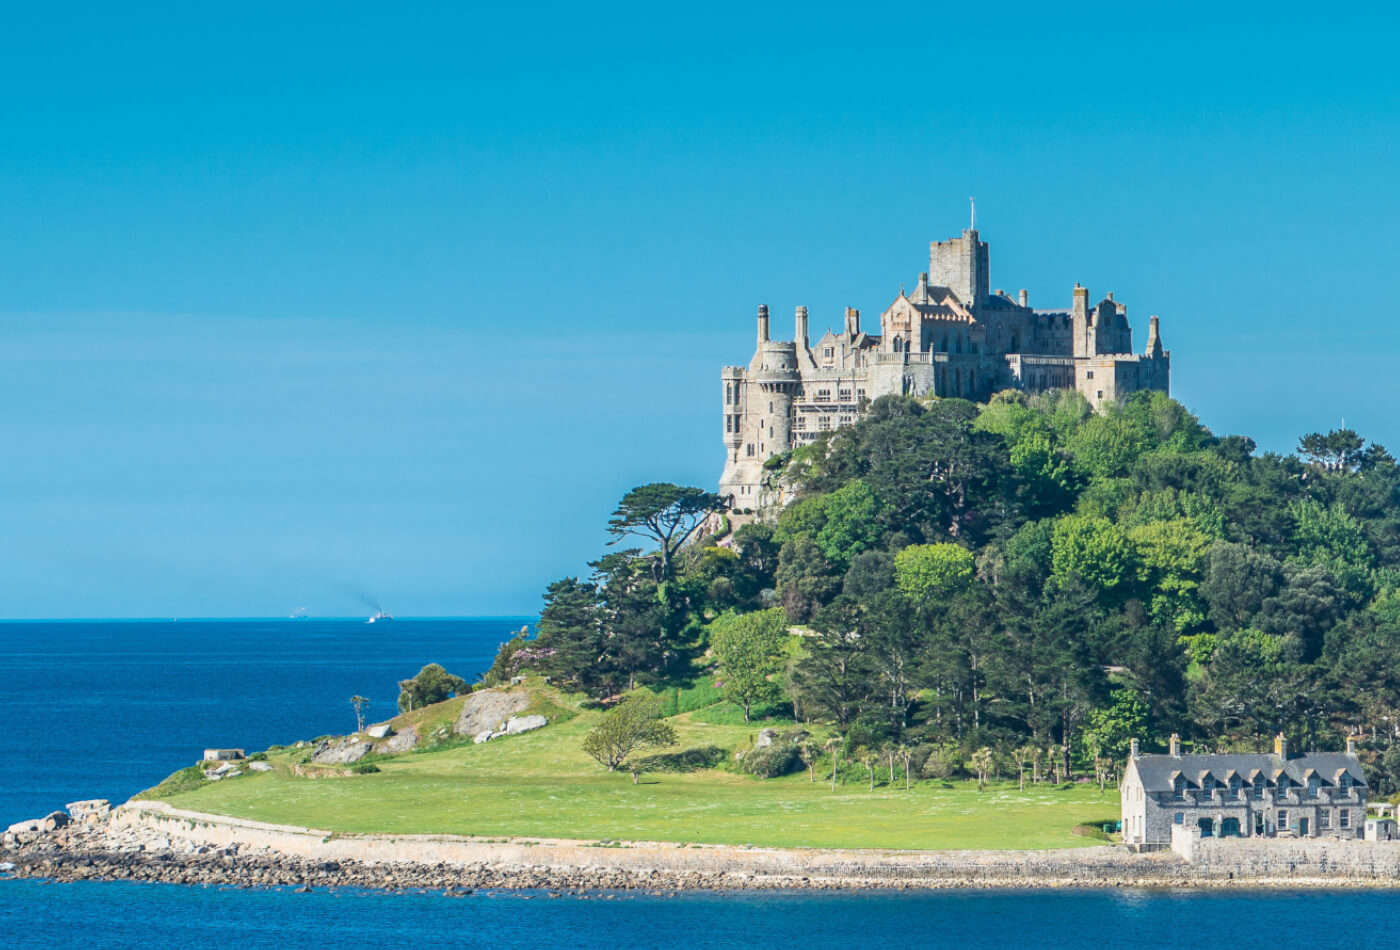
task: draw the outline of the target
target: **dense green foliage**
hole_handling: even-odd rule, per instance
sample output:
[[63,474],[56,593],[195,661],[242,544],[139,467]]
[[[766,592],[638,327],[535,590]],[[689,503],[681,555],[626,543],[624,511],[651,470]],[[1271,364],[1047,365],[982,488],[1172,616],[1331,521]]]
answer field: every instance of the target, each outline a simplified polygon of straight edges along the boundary
[[[688,544],[657,552],[625,551],[597,561],[593,578],[551,584],[536,643],[514,646],[537,668],[606,698],[638,685],[679,690],[724,676],[724,632],[743,618],[776,617],[804,633],[776,665],[750,671],[748,682],[767,703],[780,693],[797,718],[834,725],[849,759],[901,748],[920,748],[922,772],[1064,775],[1104,768],[1137,736],[1149,750],[1175,731],[1198,748],[1262,749],[1281,730],[1303,747],[1340,747],[1343,734],[1361,732],[1374,783],[1390,789],[1400,777],[1400,681],[1391,673],[1400,663],[1400,468],[1386,450],[1347,430],[1303,435],[1297,457],[1257,452],[1249,438],[1215,436],[1178,403],[1159,393],[1141,393],[1096,415],[1078,394],[999,394],[989,404],[890,397],[877,400],[863,419],[790,454],[771,474],[798,493],[774,524],[751,524],[720,540],[697,531]],[[665,498],[703,499],[703,493],[668,487]]]
[[439,664],[431,663],[426,665],[412,678],[399,682],[400,692],[397,703],[400,712],[405,712],[443,701],[455,695],[471,691],[464,678],[449,673]]

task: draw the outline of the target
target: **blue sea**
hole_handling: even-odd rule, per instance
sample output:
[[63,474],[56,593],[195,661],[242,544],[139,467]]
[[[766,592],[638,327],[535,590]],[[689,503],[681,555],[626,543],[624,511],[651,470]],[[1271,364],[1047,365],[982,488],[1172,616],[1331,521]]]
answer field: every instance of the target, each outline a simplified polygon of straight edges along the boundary
[[[1141,891],[720,894],[565,896],[499,893],[450,898],[434,893],[388,894],[344,889],[307,893],[119,883],[58,884],[0,880],[0,947],[49,948],[207,947],[225,943],[243,948],[454,945],[465,941],[505,948],[725,948],[763,945],[817,950],[874,946],[950,948],[1171,947],[1219,942],[1223,935],[1283,933],[1351,948],[1400,948],[1400,895],[1382,891],[1200,892]],[[81,797],[121,800],[195,760],[205,746],[259,747],[353,729],[352,695],[371,698],[371,719],[393,714],[397,682],[432,661],[470,679],[488,666],[495,650],[525,618],[397,621],[384,626],[355,621],[215,621],[60,623],[0,623],[0,824],[40,815]]]

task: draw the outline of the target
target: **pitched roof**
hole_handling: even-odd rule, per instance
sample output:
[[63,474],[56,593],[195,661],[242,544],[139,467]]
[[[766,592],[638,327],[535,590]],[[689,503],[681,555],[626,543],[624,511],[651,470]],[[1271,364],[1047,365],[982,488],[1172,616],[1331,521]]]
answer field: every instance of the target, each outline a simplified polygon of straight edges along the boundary
[[1344,773],[1350,774],[1354,786],[1366,787],[1361,764],[1357,758],[1343,753],[1314,753],[1284,760],[1273,754],[1224,753],[1175,756],[1160,754],[1145,754],[1134,760],[1139,777],[1147,791],[1171,792],[1174,778],[1179,773],[1196,780],[1196,785],[1208,775],[1225,785],[1231,771],[1246,774],[1261,771],[1271,778],[1285,773],[1292,782],[1302,785],[1306,783],[1308,773],[1315,770],[1320,776],[1332,776],[1334,782]]

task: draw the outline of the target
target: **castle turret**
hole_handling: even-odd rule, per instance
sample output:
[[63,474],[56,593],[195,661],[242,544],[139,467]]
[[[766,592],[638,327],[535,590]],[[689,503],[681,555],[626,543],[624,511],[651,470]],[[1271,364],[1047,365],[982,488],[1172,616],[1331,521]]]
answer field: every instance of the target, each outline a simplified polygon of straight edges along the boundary
[[769,326],[769,311],[767,305],[759,305],[757,316],[757,327],[758,331],[757,338],[760,347],[770,339]]
[[725,366],[722,371],[722,385],[724,429],[724,441],[730,460],[737,460],[739,449],[743,441],[743,388],[744,368],[735,366]]
[[847,307],[845,311],[845,332],[849,337],[854,337],[860,335],[860,311],[855,308]]
[[1019,290],[1018,300],[1019,304],[1022,308],[1026,308],[1029,306],[1028,301],[1028,291],[1024,289]]
[[795,316],[795,336],[794,341],[800,350],[809,347],[809,323],[808,308],[804,306],[797,306]]
[[758,443],[759,461],[791,449],[792,403],[801,386],[801,376],[798,367],[795,343],[769,341],[761,346],[756,358],[759,364],[755,372],[751,367],[750,376],[758,391],[752,395],[748,407],[748,416],[755,424],[753,440]]

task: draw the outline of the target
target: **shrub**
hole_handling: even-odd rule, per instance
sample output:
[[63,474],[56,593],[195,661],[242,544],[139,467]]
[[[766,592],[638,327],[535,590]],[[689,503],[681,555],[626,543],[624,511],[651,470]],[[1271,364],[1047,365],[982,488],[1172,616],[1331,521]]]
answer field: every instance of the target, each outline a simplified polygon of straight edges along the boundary
[[382,770],[374,763],[358,763],[353,766],[351,771],[356,774],[369,774],[378,773]]
[[744,772],[762,778],[774,778],[793,773],[804,767],[795,744],[790,742],[775,742],[769,746],[753,749],[747,752],[741,761],[741,767]]
[[247,757],[249,762],[257,762],[266,761],[268,757],[265,752],[255,752]]
[[931,748],[924,762],[919,771],[920,776],[927,779],[946,779],[952,777],[962,770],[963,764],[960,757],[955,751],[936,748]]
[[725,749],[712,745],[687,749],[672,753],[657,754],[638,759],[637,764],[639,771],[646,772],[680,773],[691,772],[714,768],[725,760]]

